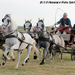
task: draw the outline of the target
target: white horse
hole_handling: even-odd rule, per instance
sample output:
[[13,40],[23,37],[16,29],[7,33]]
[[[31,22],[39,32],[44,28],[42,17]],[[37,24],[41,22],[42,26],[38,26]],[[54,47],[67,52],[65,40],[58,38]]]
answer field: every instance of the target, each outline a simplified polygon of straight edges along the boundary
[[[9,60],[16,58],[13,56],[13,49],[16,50],[17,50],[18,59],[17,66],[16,64],[15,68],[18,68],[19,63],[20,59],[20,52],[26,48],[27,47],[28,48],[27,53],[27,55],[22,64],[23,67],[26,61],[29,57],[30,53],[32,49],[32,46],[34,50],[39,53],[39,51],[36,47],[35,45],[36,45],[35,39],[34,41],[29,34],[25,33],[23,33],[23,34],[18,31],[17,30],[17,26],[11,17],[11,16],[12,15],[8,14],[6,15],[5,16],[2,20],[3,23],[2,28],[3,29],[8,28],[8,32],[10,33],[6,36],[6,45],[7,45],[5,50],[3,54],[4,54],[5,57]],[[11,57],[13,58],[8,57],[7,54],[9,51],[10,49],[11,51]],[[2,62],[5,64],[5,61]],[[25,39],[24,40],[24,38],[25,38]]]
[[[33,28],[31,21],[32,20],[25,20],[24,28],[26,34],[27,33],[35,40],[37,44],[36,43],[36,47],[38,43],[38,37],[39,39],[36,29],[36,27]],[[34,54],[34,59],[37,59],[37,56],[35,51]]]

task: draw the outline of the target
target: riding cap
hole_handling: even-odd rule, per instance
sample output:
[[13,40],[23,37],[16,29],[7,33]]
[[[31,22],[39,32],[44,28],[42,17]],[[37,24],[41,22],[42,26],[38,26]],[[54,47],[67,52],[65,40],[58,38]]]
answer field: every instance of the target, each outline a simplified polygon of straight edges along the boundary
[[67,16],[67,13],[64,13],[63,16]]

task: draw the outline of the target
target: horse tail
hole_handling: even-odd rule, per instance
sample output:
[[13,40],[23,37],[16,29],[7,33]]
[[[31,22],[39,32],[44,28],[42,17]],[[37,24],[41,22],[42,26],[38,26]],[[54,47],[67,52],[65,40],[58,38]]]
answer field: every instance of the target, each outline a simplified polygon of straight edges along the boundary
[[61,42],[61,46],[64,47],[65,47],[65,43],[63,38],[64,37],[60,36]]
[[37,52],[39,55],[40,53],[40,52],[36,47],[36,42],[33,38],[33,50]]

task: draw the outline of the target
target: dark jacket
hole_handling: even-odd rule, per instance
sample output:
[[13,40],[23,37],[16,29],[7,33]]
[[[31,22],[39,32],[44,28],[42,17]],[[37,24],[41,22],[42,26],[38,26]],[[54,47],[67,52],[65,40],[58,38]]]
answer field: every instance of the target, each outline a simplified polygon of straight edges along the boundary
[[[69,25],[70,28],[71,26],[71,22],[69,18],[63,19],[65,18],[62,18],[56,23],[60,24],[60,22],[62,26],[63,25],[67,24],[65,25]],[[64,20],[65,22],[65,24],[64,24]]]

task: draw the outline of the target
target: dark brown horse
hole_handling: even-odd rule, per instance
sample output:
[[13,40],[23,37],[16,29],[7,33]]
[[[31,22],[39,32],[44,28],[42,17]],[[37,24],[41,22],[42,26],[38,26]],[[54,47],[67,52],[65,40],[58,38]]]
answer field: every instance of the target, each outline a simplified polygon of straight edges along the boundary
[[0,49],[4,51],[5,49],[6,48],[2,45],[5,43],[5,38],[3,36],[2,29],[0,27]]

